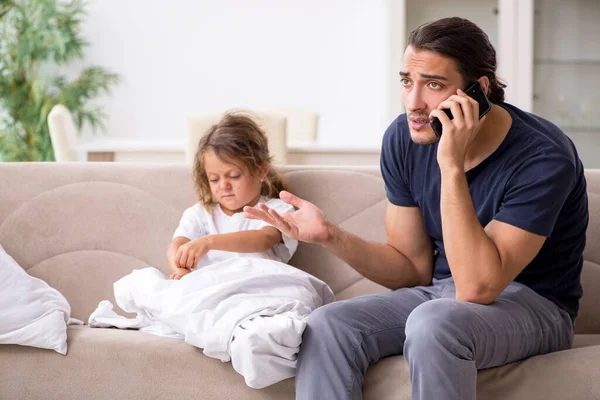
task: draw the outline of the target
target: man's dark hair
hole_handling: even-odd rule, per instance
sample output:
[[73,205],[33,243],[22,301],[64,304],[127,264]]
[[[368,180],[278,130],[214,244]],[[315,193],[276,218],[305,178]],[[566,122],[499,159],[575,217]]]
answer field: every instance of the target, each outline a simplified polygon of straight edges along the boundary
[[459,71],[465,80],[464,84],[474,81],[483,76],[487,76],[490,82],[489,89],[487,95],[490,101],[497,104],[504,102],[504,89],[506,85],[497,78],[496,73],[497,63],[495,50],[491,44],[486,33],[475,24],[468,20],[456,17],[442,19],[422,25],[410,33],[407,43],[416,50],[428,50],[449,57],[455,61]]

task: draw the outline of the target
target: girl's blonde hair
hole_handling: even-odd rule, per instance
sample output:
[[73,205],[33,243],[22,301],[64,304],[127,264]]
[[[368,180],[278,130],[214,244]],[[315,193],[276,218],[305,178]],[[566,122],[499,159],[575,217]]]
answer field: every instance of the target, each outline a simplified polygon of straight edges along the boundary
[[270,198],[277,198],[280,191],[285,190],[285,186],[279,174],[271,165],[272,158],[269,154],[267,136],[250,115],[242,112],[227,112],[217,124],[210,127],[200,140],[195,154],[193,171],[195,186],[200,203],[204,206],[210,208],[215,205],[205,168],[204,155],[211,148],[219,159],[241,163],[252,175],[257,176],[261,168],[268,164],[270,170],[261,185],[261,195]]

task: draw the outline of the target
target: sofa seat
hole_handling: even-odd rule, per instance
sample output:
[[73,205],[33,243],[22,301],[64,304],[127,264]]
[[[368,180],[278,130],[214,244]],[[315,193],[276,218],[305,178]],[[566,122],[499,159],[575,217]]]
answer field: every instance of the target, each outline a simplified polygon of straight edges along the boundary
[[[278,399],[294,399],[294,381],[290,379],[262,390],[247,388],[242,376],[235,372],[231,365],[203,355],[202,350],[177,339],[165,338],[143,332],[128,330],[90,328],[86,326],[69,326],[68,331],[68,356],[62,356],[52,351],[42,351],[34,348],[12,345],[3,347],[0,375],[4,388],[7,384],[14,399],[123,399],[193,399],[197,398],[218,399]],[[36,384],[22,385],[25,376]],[[199,397],[199,387],[202,392]]]
[[[175,398],[197,398],[198,388],[202,388],[202,397],[214,399],[294,399],[294,381],[289,379],[262,390],[255,390],[246,386],[241,376],[234,371],[230,364],[205,356],[201,350],[182,341],[131,330],[96,329],[85,326],[70,326],[68,333],[69,352],[67,358],[54,352],[19,346],[4,346],[2,366],[11,366],[0,371],[5,387],[19,398],[69,399],[74,398],[99,399],[143,398],[152,399]],[[527,360],[479,372],[478,378],[478,399],[497,400],[508,398],[593,399],[600,399],[600,382],[595,382],[597,362],[600,357],[600,335],[576,335],[572,350],[534,357]],[[409,368],[401,355],[384,359],[371,367],[366,377],[364,393],[366,400],[410,400]],[[22,385],[22,378],[29,375],[35,370],[34,385]],[[69,377],[65,385],[65,376]]]

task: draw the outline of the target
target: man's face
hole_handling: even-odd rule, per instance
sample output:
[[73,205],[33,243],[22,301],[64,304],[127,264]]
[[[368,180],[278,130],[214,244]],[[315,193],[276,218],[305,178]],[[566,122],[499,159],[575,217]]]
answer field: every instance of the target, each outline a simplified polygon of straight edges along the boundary
[[454,60],[434,52],[425,50],[416,52],[410,45],[404,53],[403,66],[400,76],[403,92],[403,99],[406,110],[412,141],[418,144],[432,144],[439,141],[429,123],[429,114],[432,110],[437,108],[440,103],[456,93],[457,89],[463,89],[463,79],[457,68]]

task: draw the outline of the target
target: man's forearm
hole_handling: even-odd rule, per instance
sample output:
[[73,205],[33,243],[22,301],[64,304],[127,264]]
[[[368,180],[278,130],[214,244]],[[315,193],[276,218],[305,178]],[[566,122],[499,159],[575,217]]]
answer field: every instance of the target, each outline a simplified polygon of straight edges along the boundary
[[411,261],[391,246],[387,244],[368,242],[332,224],[329,224],[329,239],[321,245],[347,263],[365,277],[388,288],[393,289],[429,284],[432,276],[421,276]]
[[501,261],[497,250],[493,242],[487,235],[477,217],[473,204],[468,184],[463,170],[457,168],[442,170],[441,199],[441,209],[442,227],[445,251],[449,265],[456,287],[457,299],[467,301],[479,303],[486,303],[486,292],[490,282],[494,282],[501,269]]

